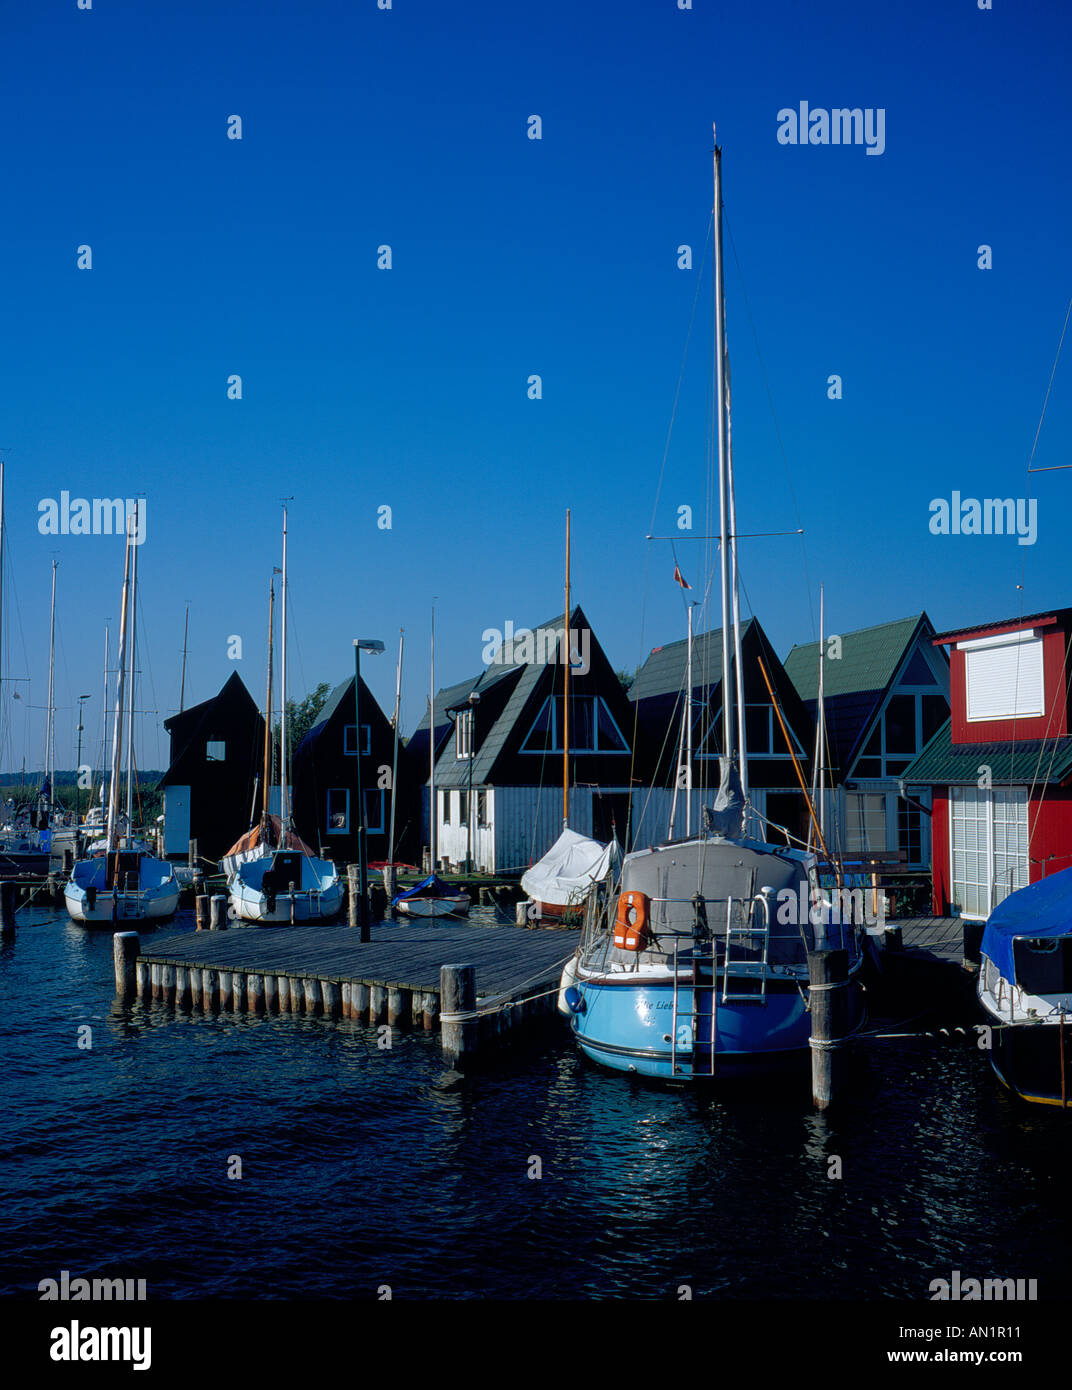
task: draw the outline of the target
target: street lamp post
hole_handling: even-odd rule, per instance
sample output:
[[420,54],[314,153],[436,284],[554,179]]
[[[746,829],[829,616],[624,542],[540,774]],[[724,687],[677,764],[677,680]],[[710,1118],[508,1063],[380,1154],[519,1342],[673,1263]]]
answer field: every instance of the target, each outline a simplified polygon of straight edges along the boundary
[[75,824],[77,829],[80,812],[80,787],[81,765],[81,751],[83,727],[83,706],[85,701],[92,697],[88,693],[78,696],[78,713],[76,767],[76,787]]
[[360,707],[360,654],[362,650],[377,654],[384,652],[384,642],[373,639],[353,639],[355,654],[355,692],[356,794],[357,798],[356,819],[358,844],[359,884],[358,920],[361,942],[369,942],[370,936],[367,871],[366,827],[361,774],[361,730]]

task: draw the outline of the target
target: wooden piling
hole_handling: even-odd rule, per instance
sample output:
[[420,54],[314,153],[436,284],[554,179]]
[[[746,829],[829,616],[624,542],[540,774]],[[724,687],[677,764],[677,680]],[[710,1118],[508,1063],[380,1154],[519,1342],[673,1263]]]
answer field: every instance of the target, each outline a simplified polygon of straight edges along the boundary
[[290,987],[289,977],[282,975],[276,978],[276,984],[278,999],[278,1010],[280,1014],[288,1014],[291,1010]]
[[305,1012],[304,1005],[304,993],[302,981],[296,977],[288,977],[289,987],[290,1008],[291,1014],[301,1015]]
[[347,981],[341,984],[341,1015],[343,1019],[347,1020],[351,1018],[352,988],[351,983]]
[[199,967],[194,966],[189,969],[190,1008],[194,1011],[199,1013],[202,1009],[203,970]]
[[387,1009],[387,1022],[392,1027],[404,1028],[409,1025],[411,1014],[411,995],[409,991],[393,986],[388,988]]
[[140,940],[138,932],[122,932],[113,934],[113,957],[116,995],[122,1002],[129,1002],[137,996],[137,976],[136,965],[140,947]]
[[368,1021],[370,1006],[370,999],[371,993],[370,986],[361,982],[353,982],[351,986],[351,1018],[357,1021],[364,1022]]
[[227,930],[229,924],[227,913],[228,900],[226,894],[216,894],[211,896],[209,906],[209,930],[220,931]]
[[219,971],[219,1007],[221,1011],[229,1011],[232,1007],[232,971]]
[[347,896],[348,916],[348,924],[350,928],[359,928],[360,924],[359,904],[360,892],[360,866],[356,864],[348,864],[347,871],[348,892]]
[[136,991],[138,1000],[144,1003],[151,1000],[151,977],[149,961],[139,960],[136,963]]
[[202,972],[202,1004],[205,1012],[213,1012],[218,1011],[220,1004],[220,983],[219,972],[213,969],[204,968]]
[[370,987],[369,1020],[372,1025],[378,1025],[386,1021],[387,1015],[387,999],[388,991],[385,985],[374,984]]
[[315,1016],[319,1014],[322,1008],[319,981],[311,978],[305,978],[302,983],[304,998],[304,1013],[309,1016]]
[[434,1031],[438,1023],[439,1011],[439,996],[433,992],[424,992],[421,996],[420,1003],[421,1007],[422,1025],[425,1031],[430,1032]]
[[73,848],[69,847],[65,847],[63,851],[63,872],[65,877],[69,878],[74,868],[75,857]]
[[529,924],[528,915],[528,908],[529,904],[525,899],[517,903],[515,907],[515,923],[518,928],[527,928]]
[[247,977],[246,999],[248,1012],[255,1016],[263,1015],[265,1011],[265,976],[255,973],[249,973]]
[[815,1105],[823,1111],[835,1103],[843,1086],[847,1056],[844,1040],[847,1032],[848,1010],[847,986],[849,959],[847,950],[808,951],[811,1028],[812,1092]]
[[7,937],[16,935],[16,902],[17,884],[12,880],[3,880],[0,884],[0,935]]
[[156,962],[151,963],[151,997],[154,1002],[160,1000],[161,996],[161,978],[162,966]]
[[195,897],[195,913],[196,931],[204,931],[208,925],[208,915],[209,907],[208,898],[203,895]]
[[247,981],[246,972],[236,971],[232,973],[232,1008],[235,1013],[242,1013],[246,1012],[247,992]]
[[981,945],[985,922],[972,922],[964,920],[962,931],[962,967],[966,970],[973,972],[977,971],[981,962]]
[[442,965],[440,973],[441,1026],[441,1039],[444,1058],[454,1067],[460,1069],[476,1050],[478,1032],[475,1017],[465,1017],[476,1013],[476,980],[475,967],[470,964],[457,965]]
[[190,838],[188,846],[188,865],[192,870],[197,866],[199,858],[198,853],[198,843],[197,838]]
[[328,980],[320,981],[321,989],[321,998],[324,1017],[332,1018],[340,1017],[341,1012],[341,992],[340,985],[336,982]]
[[187,966],[178,965],[175,971],[175,1007],[179,1010],[186,1010],[190,1009],[191,997],[189,970]]
[[267,975],[263,976],[264,984],[264,1011],[267,1016],[279,1012],[277,977],[273,975]]
[[165,1004],[173,1005],[175,1000],[175,975],[176,967],[169,963],[163,963],[161,970],[161,999]]

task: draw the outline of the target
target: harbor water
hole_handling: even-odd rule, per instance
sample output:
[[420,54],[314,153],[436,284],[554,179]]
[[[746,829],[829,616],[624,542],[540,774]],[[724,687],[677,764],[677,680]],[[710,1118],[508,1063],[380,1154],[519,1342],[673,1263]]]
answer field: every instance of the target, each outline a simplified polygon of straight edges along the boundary
[[[5,1197],[0,1213],[0,1293],[36,1298],[39,1281],[60,1276],[145,1279],[149,1299],[377,1299],[389,1288],[394,1299],[816,1299],[928,1300],[930,1281],[951,1276],[1036,1279],[1039,1300],[1069,1299],[1067,1182],[1072,1131],[1061,1112],[1017,1103],[1002,1091],[973,1037],[873,1039],[857,1046],[850,1098],[830,1119],[812,1109],[807,1071],[692,1089],[663,1087],[599,1069],[579,1055],[563,1025],[496,1053],[464,1077],[445,1069],[437,1035],[395,1033],[389,1049],[377,1029],[308,1018],[180,1017],[161,1006],[115,1010],[111,935],[73,927],[63,913],[26,907],[0,954],[0,1032],[4,1101],[0,1114]],[[193,929],[184,912],[161,932]],[[494,931],[491,908],[472,916]]]

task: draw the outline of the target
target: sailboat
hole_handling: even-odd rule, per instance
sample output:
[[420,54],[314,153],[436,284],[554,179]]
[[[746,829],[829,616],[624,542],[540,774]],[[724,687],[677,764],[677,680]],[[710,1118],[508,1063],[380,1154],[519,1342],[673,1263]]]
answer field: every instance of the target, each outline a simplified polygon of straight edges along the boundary
[[[810,1030],[807,951],[834,944],[849,951],[849,1030],[858,1027],[864,1015],[859,977],[864,958],[862,926],[839,921],[820,887],[820,857],[810,851],[777,846],[746,836],[747,799],[742,779],[744,760],[743,720],[734,720],[735,693],[740,718],[741,672],[732,469],[730,454],[722,252],[721,150],[715,145],[713,214],[715,322],[714,406],[717,418],[722,623],[720,787],[713,807],[705,808],[701,830],[626,855],[617,894],[602,911],[594,899],[577,952],[563,973],[558,1003],[585,1055],[611,1068],[677,1082],[710,1078],[760,1062],[780,1062],[808,1053]],[[731,621],[737,671],[736,692],[731,664]]]
[[283,523],[281,705],[281,815],[269,814],[271,763],[274,609],[274,573],[270,581],[267,687],[264,762],[261,789],[262,813],[260,819],[225,855],[221,864],[228,875],[229,912],[235,919],[257,925],[298,925],[334,919],[342,908],[343,888],[333,862],[317,857],[291,828],[287,766],[286,696],[287,564],[287,514],[284,506]]
[[[76,862],[65,890],[65,905],[71,918],[82,925],[111,927],[121,922],[168,918],[176,912],[180,888],[170,863],[148,852],[130,833],[133,801],[133,727],[136,662],[136,599],[137,547],[133,540],[138,522],[137,508],[127,527],[119,641],[119,663],[112,747],[112,766],[108,807],[107,830],[103,851]],[[126,832],[120,830],[119,796],[124,714],[128,723]],[[130,667],[129,708],[125,708],[128,611],[130,628],[129,651]]]
[[566,527],[565,605],[563,631],[563,662],[564,674],[562,783],[563,791],[562,831],[550,849],[521,876],[521,886],[531,901],[529,920],[534,923],[545,921],[557,924],[583,920],[589,899],[596,886],[617,875],[621,860],[621,851],[616,839],[606,844],[578,833],[569,827],[570,683],[572,655],[570,577],[570,513],[567,509]]

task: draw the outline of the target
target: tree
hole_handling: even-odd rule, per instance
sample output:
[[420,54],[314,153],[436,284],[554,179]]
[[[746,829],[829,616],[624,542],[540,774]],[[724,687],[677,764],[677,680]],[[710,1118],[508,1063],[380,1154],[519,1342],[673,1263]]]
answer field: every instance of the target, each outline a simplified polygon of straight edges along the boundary
[[623,670],[616,670],[615,674],[626,693],[630,690],[635,680],[635,673],[630,674]]
[[[291,756],[303,738],[316,723],[330,693],[331,685],[321,682],[299,702],[288,700],[286,706],[288,749]],[[275,747],[275,762],[278,766],[280,725],[277,721],[273,730],[273,740]]]

